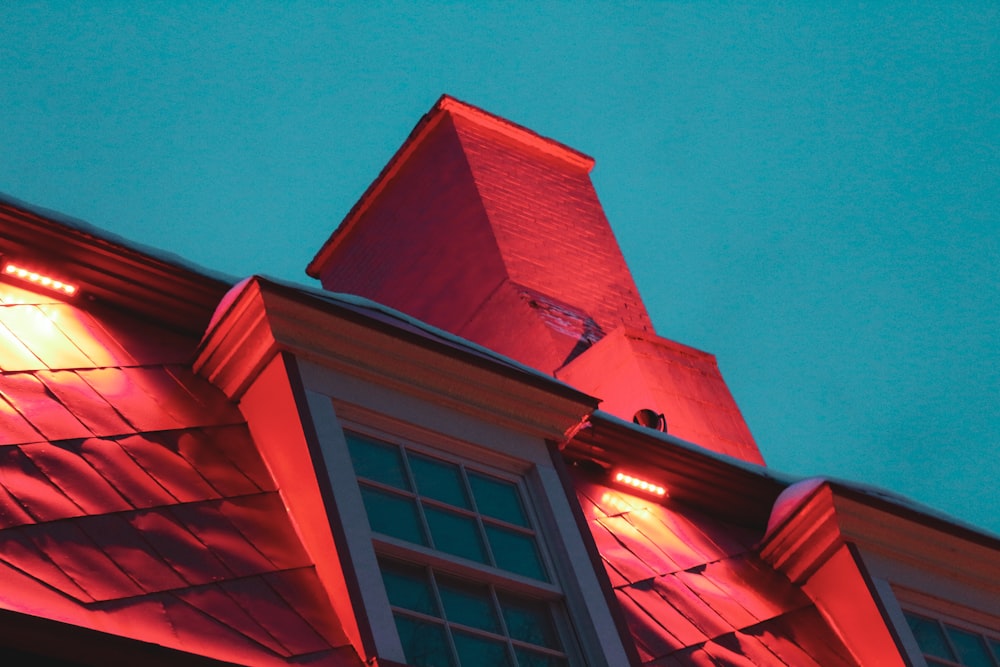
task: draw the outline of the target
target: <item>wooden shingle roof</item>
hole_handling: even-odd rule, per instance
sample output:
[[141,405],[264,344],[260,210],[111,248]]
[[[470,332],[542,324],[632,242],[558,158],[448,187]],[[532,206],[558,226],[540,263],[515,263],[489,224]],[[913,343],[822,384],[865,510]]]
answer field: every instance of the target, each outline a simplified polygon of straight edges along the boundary
[[[204,655],[224,663],[277,665],[307,662],[318,665],[360,665],[337,623],[270,476],[256,450],[241,414],[218,389],[193,373],[187,363],[198,341],[104,305],[67,303],[8,283],[0,283],[0,574],[0,610],[135,640],[133,659],[143,655],[148,644],[174,649],[178,660]],[[102,648],[99,640],[91,655],[62,656],[92,662],[120,661],[122,648]]]
[[606,485],[579,473],[574,480],[581,506],[643,665],[662,667],[709,665],[772,667],[845,667],[858,665],[807,595],[761,559],[754,549],[759,536],[749,527],[721,519],[679,501],[646,499]]

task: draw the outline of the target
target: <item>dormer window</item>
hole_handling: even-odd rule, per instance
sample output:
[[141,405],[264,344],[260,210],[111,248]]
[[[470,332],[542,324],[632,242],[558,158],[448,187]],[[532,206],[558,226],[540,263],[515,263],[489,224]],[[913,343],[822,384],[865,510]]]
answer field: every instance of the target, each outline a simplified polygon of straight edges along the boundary
[[506,591],[500,586],[452,576],[438,569],[380,558],[380,567],[396,625],[408,664],[416,666],[445,665],[510,665],[554,667],[567,664],[562,640],[557,630],[551,602]]
[[569,664],[567,646],[573,646],[559,586],[555,584],[522,476],[438,452],[432,454],[415,446],[391,443],[347,431],[345,436],[371,530],[379,567],[406,662],[416,667],[438,665],[457,667],[473,665],[536,666],[555,667]]
[[536,533],[529,520],[518,480],[485,473],[458,462],[427,456],[411,449],[377,441],[348,432],[347,439],[370,523],[375,532],[539,581],[549,581],[550,577],[542,563]]

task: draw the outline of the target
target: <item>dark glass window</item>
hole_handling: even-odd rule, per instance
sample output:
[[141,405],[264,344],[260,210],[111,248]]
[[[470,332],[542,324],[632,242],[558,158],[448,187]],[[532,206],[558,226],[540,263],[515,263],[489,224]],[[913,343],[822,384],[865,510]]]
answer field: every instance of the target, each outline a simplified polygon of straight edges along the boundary
[[1000,667],[1000,639],[990,637],[932,618],[910,612],[904,612],[908,624],[921,651],[929,665],[980,667]]
[[370,524],[374,531],[419,544],[427,544],[424,533],[420,528],[418,510],[413,499],[386,492],[380,489],[362,486],[361,491]]
[[380,567],[407,662],[415,667],[449,666],[470,667],[566,667],[568,663],[553,620],[553,603],[499,590],[493,585],[470,581],[441,573],[429,567],[421,567],[383,558]]
[[370,440],[361,440],[348,434],[348,444],[354,470],[358,477],[367,479],[399,489],[407,491],[411,489],[404,467],[400,450],[397,446]]
[[[566,645],[574,646],[559,591],[553,587],[521,479],[472,461],[458,460],[348,432],[344,433],[370,526],[377,537],[394,538],[402,542],[375,539],[375,548],[389,604],[407,664],[416,667],[569,667]],[[417,545],[434,550],[434,554],[406,545]]]
[[449,505],[466,509],[471,509],[459,466],[420,455],[410,454],[408,459],[415,478],[418,483],[418,492],[424,497],[436,500]]
[[446,553],[541,581],[550,581],[541,556],[536,532],[529,521],[520,487],[516,482],[469,468],[465,464],[435,458],[397,445],[386,443],[348,432],[346,437],[372,530],[378,533],[433,548]]
[[469,474],[470,483],[476,497],[479,512],[489,517],[522,527],[528,527],[528,523],[517,487],[512,483],[473,472]]

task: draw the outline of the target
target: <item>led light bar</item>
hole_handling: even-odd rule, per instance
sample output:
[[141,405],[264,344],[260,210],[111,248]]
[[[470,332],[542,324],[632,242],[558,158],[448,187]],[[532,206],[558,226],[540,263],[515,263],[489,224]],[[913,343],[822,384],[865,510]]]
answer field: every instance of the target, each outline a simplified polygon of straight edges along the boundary
[[617,472],[614,479],[618,482],[651,494],[656,495],[661,497],[666,495],[666,491],[664,487],[624,473]]
[[62,294],[68,296],[74,296],[78,290],[77,286],[67,282],[14,264],[10,262],[5,262],[3,266],[3,274]]

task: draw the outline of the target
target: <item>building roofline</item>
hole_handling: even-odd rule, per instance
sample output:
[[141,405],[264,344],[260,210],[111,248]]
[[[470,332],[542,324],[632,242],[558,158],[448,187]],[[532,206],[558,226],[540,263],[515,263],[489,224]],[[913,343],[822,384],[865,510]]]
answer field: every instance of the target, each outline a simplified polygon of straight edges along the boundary
[[136,244],[84,222],[0,194],[0,254],[12,260],[52,267],[80,285],[80,297],[99,300],[139,313],[176,330],[195,335],[203,332],[218,302],[235,279],[203,269],[176,256]]
[[440,97],[432,108],[421,118],[400,147],[354,205],[323,245],[306,268],[307,275],[318,279],[322,267],[339,242],[353,227],[356,222],[371,205],[416,149],[443,119],[450,116],[462,118],[488,130],[499,133],[521,145],[567,163],[576,168],[590,171],[595,163],[593,158],[555,140],[543,136],[525,127],[445,94]]
[[[710,450],[672,435],[634,424],[602,411],[597,411],[589,417],[586,427],[580,429],[562,448],[570,459],[590,461],[608,472],[619,470],[647,476],[648,480],[665,486],[669,499],[678,500],[743,524],[758,527],[763,531],[775,500],[784,489],[799,479],[740,459]],[[635,470],[638,461],[641,469]]]
[[855,544],[866,553],[879,554],[894,562],[915,564],[922,572],[936,572],[948,578],[966,582],[972,589],[1000,591],[1000,565],[995,556],[1000,547],[1000,537],[950,519],[893,494],[824,478],[808,478],[788,487],[777,499],[761,548],[763,557],[785,571],[793,580],[806,579],[821,566],[839,546],[846,543]]
[[222,303],[202,341],[194,369],[208,378],[236,400],[259,372],[278,353],[285,350],[301,358],[412,392],[432,394],[466,409],[481,409],[496,418],[530,425],[546,438],[557,437],[597,407],[598,399],[510,359],[366,299],[330,293],[255,275],[233,288]]
[[495,131],[532,149],[544,153],[578,168],[590,171],[595,163],[595,159],[559,141],[544,136],[526,127],[445,94],[438,99],[431,112],[444,111],[473,122],[482,127]]
[[485,347],[422,321],[390,307],[357,295],[332,292],[268,276],[254,275],[235,285],[219,305],[205,336],[211,336],[211,330],[226,313],[230,306],[251,283],[307,304],[315,305],[333,314],[357,321],[373,328],[433,349],[454,352],[475,365],[495,370],[532,385],[587,404],[590,411],[596,410],[599,400],[555,378]]
[[[670,496],[704,508],[767,525],[767,535],[780,531],[813,496],[819,487],[827,487],[838,497],[917,525],[952,535],[956,538],[994,550],[1000,550],[1000,537],[980,527],[968,524],[888,490],[840,479],[792,475],[713,451],[675,436],[631,423],[598,409],[587,417],[587,423],[562,445],[569,457],[592,461],[608,471],[627,466],[632,461],[642,460],[649,473],[662,474]],[[743,504],[733,505],[739,498]]]
[[902,520],[953,536],[958,539],[1000,552],[1000,536],[982,528],[964,522],[935,509],[889,491],[849,481],[831,478],[826,481],[837,497],[844,498],[878,511],[891,514]]
[[1000,552],[1000,536],[982,528],[961,521],[942,512],[890,491],[842,479],[823,477],[813,477],[800,480],[786,489],[775,504],[767,530],[768,535],[780,532],[786,524],[796,521],[798,514],[824,486],[836,497],[853,502],[879,512],[890,514],[910,523],[949,534],[957,538]]

